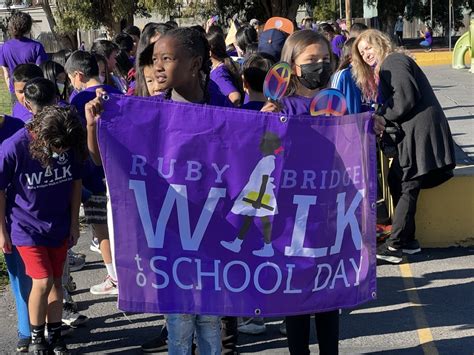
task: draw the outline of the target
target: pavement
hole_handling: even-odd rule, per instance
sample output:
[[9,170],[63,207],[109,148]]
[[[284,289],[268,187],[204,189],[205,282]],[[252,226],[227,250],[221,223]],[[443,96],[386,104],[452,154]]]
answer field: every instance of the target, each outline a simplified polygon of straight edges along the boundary
[[[340,354],[474,354],[474,246],[463,248],[424,249],[421,254],[410,256],[400,265],[379,264],[377,268],[378,299],[356,309],[343,311],[340,324]],[[79,354],[141,354],[140,345],[158,334],[164,318],[156,314],[124,314],[116,308],[116,296],[94,296],[88,291],[91,285],[101,282],[106,274],[100,255],[89,250],[90,232],[85,229],[75,250],[87,254],[87,263],[83,270],[72,273],[78,289],[73,296],[79,307],[80,312],[90,317],[90,321],[65,338],[73,352]],[[459,151],[459,159],[465,159],[467,164],[474,159],[474,75],[464,71],[456,71],[444,66],[422,68],[430,80],[441,104],[447,114],[455,141],[465,152]],[[243,354],[288,354],[286,338],[279,334],[278,327],[281,319],[267,319],[267,332],[261,336],[239,336],[239,351]],[[10,292],[0,292],[0,354],[12,354],[16,342],[16,319],[14,305]],[[319,353],[313,329],[310,348],[312,353]]]

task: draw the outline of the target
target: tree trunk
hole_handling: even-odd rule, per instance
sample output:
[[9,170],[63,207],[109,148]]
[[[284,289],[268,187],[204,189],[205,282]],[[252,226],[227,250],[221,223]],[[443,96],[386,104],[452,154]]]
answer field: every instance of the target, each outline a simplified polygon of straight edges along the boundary
[[74,33],[59,34],[56,30],[57,24],[50,6],[49,0],[43,0],[41,5],[43,10],[45,13],[51,31],[57,42],[60,43],[61,47],[65,49],[69,49],[73,50],[77,49],[77,41],[76,34]]
[[267,18],[278,16],[279,17],[284,17],[294,21],[296,18],[297,11],[300,5],[304,1],[298,0],[299,1],[275,0],[261,0],[260,3],[265,11]]

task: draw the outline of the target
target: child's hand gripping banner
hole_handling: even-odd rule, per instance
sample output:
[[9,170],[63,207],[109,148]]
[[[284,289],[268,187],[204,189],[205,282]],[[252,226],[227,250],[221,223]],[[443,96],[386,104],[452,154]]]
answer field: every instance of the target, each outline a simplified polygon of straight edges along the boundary
[[375,248],[375,213],[376,179],[375,139],[369,114],[335,117],[283,117],[278,114],[167,102],[153,98],[118,97],[112,95],[105,105],[99,128],[99,142],[112,204],[116,262],[119,285],[119,309],[135,312],[181,313],[249,316],[253,315],[270,316],[302,314],[355,306],[376,297]]

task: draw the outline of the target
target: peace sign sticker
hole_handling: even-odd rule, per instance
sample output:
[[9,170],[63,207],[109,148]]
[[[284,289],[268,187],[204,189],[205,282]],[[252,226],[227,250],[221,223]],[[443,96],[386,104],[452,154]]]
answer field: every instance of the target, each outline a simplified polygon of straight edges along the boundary
[[285,62],[279,62],[273,66],[267,73],[264,81],[263,90],[264,94],[268,99],[277,100],[283,97],[286,91],[290,81],[291,75],[291,68],[289,64]]
[[311,116],[342,116],[346,113],[347,107],[347,103],[345,97],[342,92],[336,89],[331,88],[322,90],[315,96],[311,102],[310,107],[310,112]]

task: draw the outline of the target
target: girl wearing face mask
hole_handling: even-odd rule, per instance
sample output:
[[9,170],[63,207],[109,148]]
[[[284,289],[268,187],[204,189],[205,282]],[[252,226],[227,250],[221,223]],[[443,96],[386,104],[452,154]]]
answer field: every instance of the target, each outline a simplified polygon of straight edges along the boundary
[[70,84],[66,73],[63,66],[56,62],[50,60],[42,63],[40,66],[42,68],[43,72],[45,78],[48,79],[54,83],[56,88],[56,94],[60,101],[65,103],[68,102],[70,89]]
[[284,98],[281,99],[281,110],[270,104],[265,106],[261,111],[280,111],[285,114],[292,115],[309,114],[311,100],[320,90],[326,88],[333,70],[333,59],[329,43],[325,37],[318,33],[311,30],[303,30],[294,33],[288,37],[283,48],[280,60],[289,63],[292,69],[292,76]]

